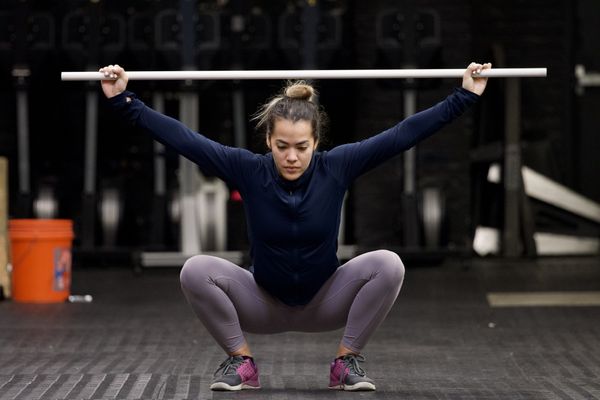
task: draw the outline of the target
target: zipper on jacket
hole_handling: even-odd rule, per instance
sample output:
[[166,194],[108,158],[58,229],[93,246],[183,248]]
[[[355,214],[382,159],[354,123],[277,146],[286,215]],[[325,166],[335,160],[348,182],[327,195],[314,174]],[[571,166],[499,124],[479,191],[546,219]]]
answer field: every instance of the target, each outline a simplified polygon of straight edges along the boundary
[[[292,259],[290,263],[292,268],[292,276],[294,287],[293,294],[297,301],[300,299],[302,290],[299,285],[300,279],[300,275],[297,270],[299,268],[300,262],[299,249],[296,241],[293,245],[293,250],[291,253]],[[291,228],[292,230],[292,236],[293,240],[298,241],[298,225],[297,216],[298,212],[297,208],[298,206],[296,197],[294,191],[290,189],[289,193],[291,202],[292,222]]]

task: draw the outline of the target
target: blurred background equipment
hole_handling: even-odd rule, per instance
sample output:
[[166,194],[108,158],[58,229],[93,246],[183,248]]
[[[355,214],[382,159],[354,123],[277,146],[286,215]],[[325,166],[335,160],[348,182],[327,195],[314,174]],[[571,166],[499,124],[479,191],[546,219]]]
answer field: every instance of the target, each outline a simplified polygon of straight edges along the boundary
[[0,292],[0,298],[7,298],[11,297],[10,256],[8,229],[8,179],[8,160],[4,157],[0,157]]
[[[201,176],[196,167],[114,116],[104,102],[97,83],[63,83],[58,78],[60,71],[96,70],[102,65],[118,62],[130,70],[243,70],[421,68],[460,68],[474,59],[493,62],[495,67],[548,66],[547,79],[493,80],[479,105],[429,140],[359,179],[346,196],[339,242],[342,259],[373,248],[391,248],[408,260],[440,262],[449,258],[465,259],[477,254],[476,237],[481,227],[496,230],[498,255],[515,258],[545,255],[538,242],[541,234],[567,235],[577,243],[562,251],[569,253],[589,242],[593,254],[599,230],[596,221],[531,196],[526,185],[529,170],[595,204],[600,203],[596,137],[598,93],[595,87],[600,63],[593,42],[595,5],[586,0],[557,2],[543,9],[532,3],[517,9],[501,3],[451,5],[441,2],[391,1],[377,0],[366,3],[342,1],[207,1],[125,0],[120,2],[75,0],[57,1],[8,0],[0,4],[0,154],[11,160],[9,215],[13,217],[66,218],[75,220],[74,258],[76,266],[92,263],[130,265],[132,254],[139,263],[180,265],[186,257],[200,251],[220,252],[244,263],[247,258],[243,199],[212,176]],[[259,105],[280,88],[282,82],[240,80],[195,82],[132,82],[130,88],[146,103],[224,144],[264,152],[263,140],[256,135],[249,118]],[[322,80],[314,80],[320,92],[319,101],[331,117],[331,128],[322,149],[368,137],[391,126],[404,117],[436,103],[458,84],[449,79]],[[501,170],[497,183],[487,179],[491,167]]]

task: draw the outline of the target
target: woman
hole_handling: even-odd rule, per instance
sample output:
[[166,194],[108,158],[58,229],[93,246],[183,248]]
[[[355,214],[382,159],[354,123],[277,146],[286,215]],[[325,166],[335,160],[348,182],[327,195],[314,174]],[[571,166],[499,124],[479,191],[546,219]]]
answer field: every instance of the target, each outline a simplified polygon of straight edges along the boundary
[[257,115],[258,127],[265,129],[265,139],[270,152],[265,155],[254,154],[246,150],[224,146],[190,130],[182,124],[147,107],[126,89],[128,78],[123,68],[115,64],[99,69],[109,80],[102,81],[102,88],[112,107],[126,119],[197,164],[203,172],[218,176],[240,191],[244,202],[251,249],[252,267],[249,271],[222,259],[205,255],[195,256],[186,261],[181,272],[181,287],[193,310],[209,332],[227,354],[227,358],[217,369],[211,390],[260,389],[258,370],[243,332],[270,333],[289,331],[317,332],[345,328],[335,359],[331,363],[329,388],[348,390],[375,390],[375,384],[360,365],[364,360],[361,352],[394,303],[403,282],[404,266],[398,255],[384,249],[360,255],[340,266],[336,254],[340,215],[344,194],[355,178],[431,135],[460,115],[483,93],[488,79],[474,77],[474,73],[491,68],[490,64],[471,63],[464,73],[462,86],[442,102],[405,120],[392,128],[361,142],[339,146],[329,151],[318,151],[323,114],[314,101],[315,92],[312,86],[302,82],[292,83],[262,107]]

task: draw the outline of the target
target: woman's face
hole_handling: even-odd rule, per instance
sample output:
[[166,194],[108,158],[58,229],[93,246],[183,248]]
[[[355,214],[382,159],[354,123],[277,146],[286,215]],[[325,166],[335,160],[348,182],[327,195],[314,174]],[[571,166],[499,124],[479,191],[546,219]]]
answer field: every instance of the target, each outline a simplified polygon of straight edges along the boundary
[[318,144],[313,138],[311,122],[303,119],[295,122],[285,119],[278,119],[275,123],[272,133],[267,139],[267,146],[271,149],[276,166],[279,173],[284,179],[291,181],[298,179],[310,165],[312,155]]

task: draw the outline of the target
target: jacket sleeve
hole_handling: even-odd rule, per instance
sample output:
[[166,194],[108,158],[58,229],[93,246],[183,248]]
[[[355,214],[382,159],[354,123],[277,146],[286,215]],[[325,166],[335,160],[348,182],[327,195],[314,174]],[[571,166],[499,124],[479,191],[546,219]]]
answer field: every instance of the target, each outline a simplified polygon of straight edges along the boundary
[[207,174],[216,176],[242,190],[243,182],[243,176],[258,168],[260,161],[259,156],[247,150],[225,146],[209,139],[202,135],[193,131],[177,120],[159,113],[148,107],[131,92],[126,91],[108,100],[111,107],[123,118],[132,125],[137,127],[147,132],[155,139],[163,144],[172,148],[177,152],[198,165],[201,171]]
[[358,142],[339,146],[329,151],[326,156],[328,165],[333,174],[339,178],[340,183],[347,186],[357,177],[396,155],[412,147],[433,134],[465,112],[468,108],[478,100],[479,96],[462,88],[458,88],[444,100],[430,108],[410,116],[393,127],[374,136]]

